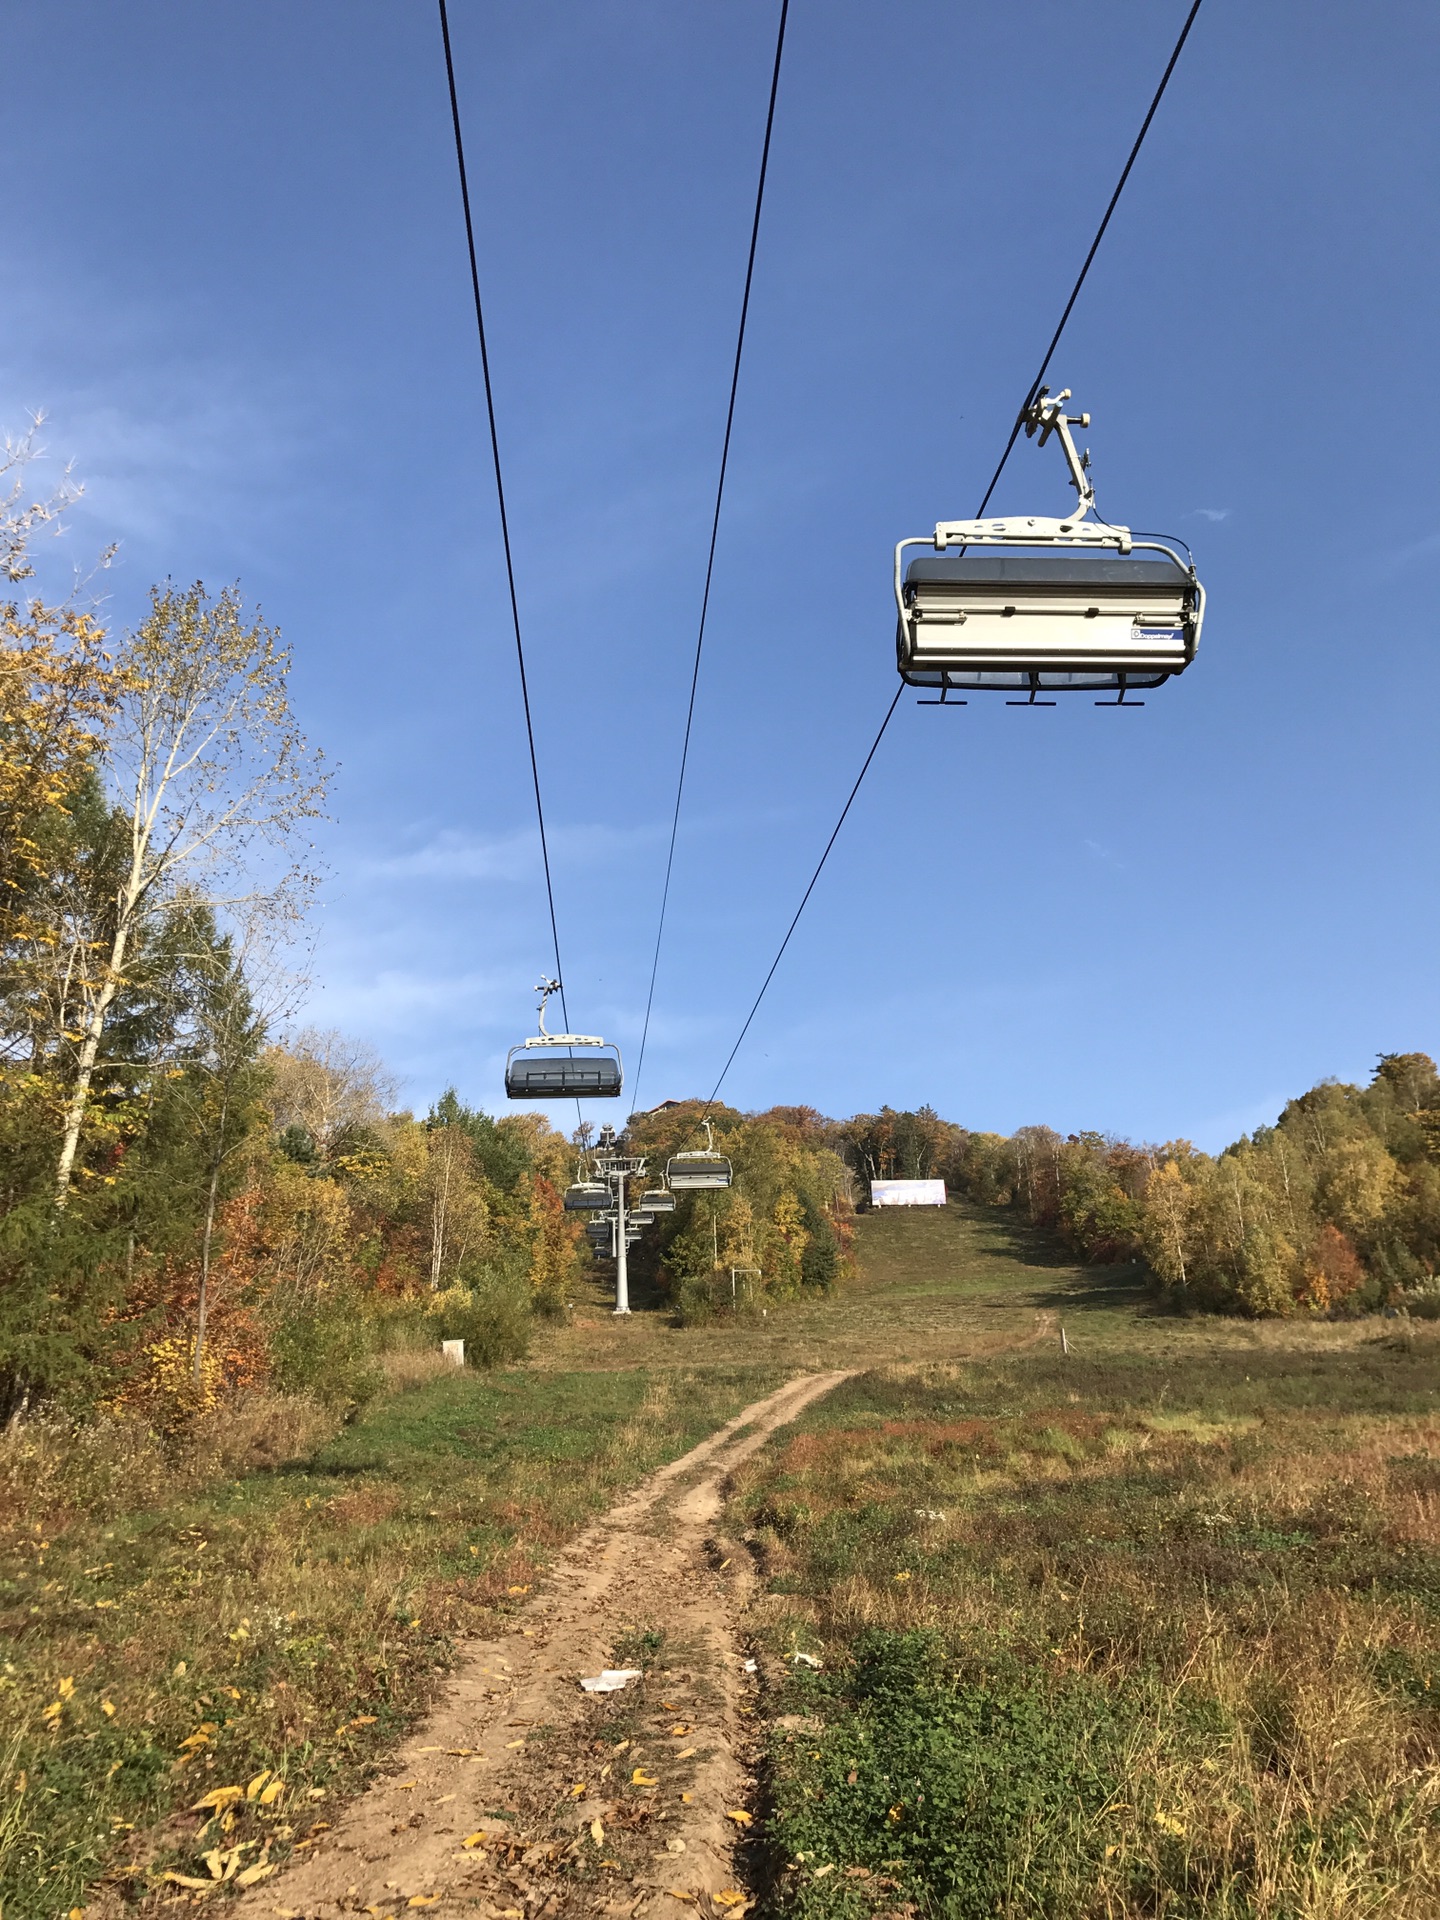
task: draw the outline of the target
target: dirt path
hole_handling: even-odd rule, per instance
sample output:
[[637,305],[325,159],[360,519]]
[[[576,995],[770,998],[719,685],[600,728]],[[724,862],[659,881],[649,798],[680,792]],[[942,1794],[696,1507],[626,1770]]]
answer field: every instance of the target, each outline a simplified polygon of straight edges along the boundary
[[[652,1917],[743,1912],[736,1862],[749,1786],[745,1755],[751,1681],[733,1635],[743,1555],[731,1562],[713,1538],[727,1476],[774,1432],[848,1376],[835,1372],[798,1378],[744,1411],[691,1452],[652,1475],[569,1547],[506,1638],[470,1644],[444,1696],[382,1777],[331,1826],[316,1820],[298,1861],[246,1893],[232,1910],[246,1920],[334,1920],[340,1915],[400,1916],[413,1909],[525,1919],[598,1913]],[[645,1678],[606,1698],[583,1693],[578,1679],[609,1666],[628,1639],[636,1649],[622,1664],[646,1667]]]

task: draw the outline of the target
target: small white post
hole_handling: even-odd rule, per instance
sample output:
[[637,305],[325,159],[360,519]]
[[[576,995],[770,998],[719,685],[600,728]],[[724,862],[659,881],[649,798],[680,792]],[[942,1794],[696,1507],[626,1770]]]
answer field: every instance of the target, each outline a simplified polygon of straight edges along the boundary
[[1062,1323],[1060,1330],[1060,1339],[1062,1355],[1068,1356],[1070,1351],[1067,1337]]
[[448,1339],[441,1342],[443,1358],[453,1366],[463,1368],[465,1363],[465,1344],[463,1339]]

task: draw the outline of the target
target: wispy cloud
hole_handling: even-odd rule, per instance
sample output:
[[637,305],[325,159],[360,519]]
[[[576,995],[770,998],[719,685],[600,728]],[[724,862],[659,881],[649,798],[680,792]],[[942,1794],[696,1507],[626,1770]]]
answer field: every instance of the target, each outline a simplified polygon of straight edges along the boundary
[[1201,517],[1213,523],[1221,522],[1233,516],[1234,509],[1228,507],[1223,508],[1199,507],[1191,511],[1191,517]]
[[1081,845],[1092,858],[1119,871],[1125,871],[1128,865],[1115,850],[1094,839],[1084,838]]
[[1387,576],[1393,576],[1416,562],[1440,552],[1440,532],[1435,532],[1383,556],[1380,562],[1380,571]]
[[[540,845],[538,830],[528,829],[501,835],[486,835],[444,828],[415,850],[360,864],[359,871],[371,877],[398,880],[490,880],[516,882],[533,880],[539,871]],[[633,828],[618,828],[597,824],[551,828],[547,836],[552,865],[611,865],[659,842],[664,832],[659,824]]]

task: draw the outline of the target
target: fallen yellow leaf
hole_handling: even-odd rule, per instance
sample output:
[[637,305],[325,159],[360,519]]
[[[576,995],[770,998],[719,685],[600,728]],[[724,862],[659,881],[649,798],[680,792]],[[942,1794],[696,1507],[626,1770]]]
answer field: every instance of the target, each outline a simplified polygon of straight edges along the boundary
[[680,1751],[676,1756],[677,1760],[683,1760],[693,1756],[698,1752],[698,1748],[691,1746]]
[[193,1890],[211,1891],[216,1883],[210,1879],[204,1879],[171,1871],[162,1876],[163,1880]]
[[440,1896],[432,1894],[417,1894],[410,1897],[406,1904],[408,1908],[412,1909],[429,1907],[439,1903]]
[[523,1738],[518,1740],[506,1743],[507,1750],[512,1750],[521,1748],[526,1744]]
[[517,1596],[527,1594],[530,1590],[530,1585],[512,1585],[507,1590],[509,1594]]
[[750,1813],[741,1809],[732,1809],[727,1811],[726,1817],[740,1825],[745,1826],[752,1824],[752,1817]]
[[107,1718],[115,1716],[116,1709],[113,1703],[107,1699],[101,1702],[101,1709]]
[[658,1779],[647,1775],[642,1768],[638,1767],[632,1772],[632,1784],[644,1787],[653,1787],[659,1784]]
[[601,1819],[597,1818],[590,1823],[589,1831],[593,1842],[598,1847],[603,1844],[605,1831]]
[[669,1729],[671,1736],[680,1736],[685,1734],[692,1730],[688,1724],[682,1723],[677,1723]]
[[259,1805],[266,1806],[271,1806],[278,1800],[285,1790],[286,1784],[284,1780],[279,1778],[273,1778],[257,1796]]
[[586,1791],[586,1783],[581,1782],[575,1784],[570,1790],[570,1797],[575,1798],[582,1797]]
[[682,1803],[689,1804],[693,1801],[693,1794],[683,1791],[679,1797]]
[[415,1789],[419,1784],[417,1779],[413,1779],[398,1784],[395,1791],[406,1791]]
[[236,1801],[244,1797],[245,1789],[239,1785],[228,1785],[215,1788],[191,1806],[190,1811],[212,1810],[217,1813],[232,1805]]
[[686,1903],[695,1903],[696,1899],[695,1895],[685,1891],[672,1888],[667,1888],[666,1892],[672,1897]]
[[467,1849],[472,1849],[484,1843],[485,1837],[484,1830],[477,1830],[462,1840],[462,1846]]
[[712,1896],[715,1901],[724,1906],[732,1907],[746,1904],[746,1896],[738,1890],[732,1888],[717,1892]]
[[253,1777],[246,1786],[245,1795],[246,1800],[254,1800],[271,1776],[271,1770],[265,1769]]
[[243,1870],[236,1875],[235,1884],[243,1888],[254,1885],[274,1874],[277,1869],[275,1863],[258,1863]]
[[910,1571],[904,1571],[896,1573],[893,1579],[898,1582],[908,1581],[912,1577]]
[[61,1679],[58,1684],[57,1691],[62,1701],[67,1701],[72,1698],[75,1690],[75,1683],[72,1676],[68,1676]]

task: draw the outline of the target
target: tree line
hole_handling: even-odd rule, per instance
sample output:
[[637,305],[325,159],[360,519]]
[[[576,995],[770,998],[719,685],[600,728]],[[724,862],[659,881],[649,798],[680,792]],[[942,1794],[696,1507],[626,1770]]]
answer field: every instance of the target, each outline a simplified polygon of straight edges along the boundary
[[1326,1080],[1288,1103],[1273,1125],[1258,1128],[1212,1157],[1183,1140],[1146,1146],[1094,1132],[1063,1135],[1046,1126],[1025,1126],[1010,1136],[963,1129],[927,1109],[860,1116],[839,1127],[853,1164],[868,1177],[944,1177],[952,1190],[977,1203],[1014,1210],[1034,1226],[1056,1230],[1086,1262],[1143,1262],[1158,1285],[1182,1305],[1254,1315],[1353,1313],[1399,1308],[1429,1316],[1440,1310],[1440,1078],[1428,1054],[1383,1054],[1367,1087]]

